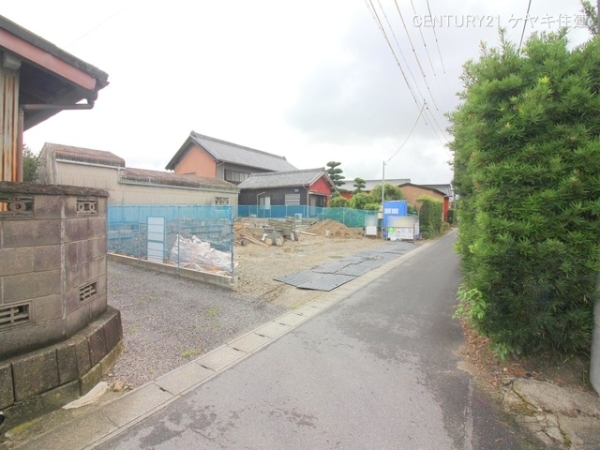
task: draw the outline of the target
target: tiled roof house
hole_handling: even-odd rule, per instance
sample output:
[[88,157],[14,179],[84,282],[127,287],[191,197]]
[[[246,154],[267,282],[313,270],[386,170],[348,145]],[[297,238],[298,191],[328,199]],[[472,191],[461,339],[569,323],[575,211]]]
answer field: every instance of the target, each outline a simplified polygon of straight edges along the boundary
[[291,206],[303,205],[319,207],[326,207],[335,186],[325,169],[321,168],[314,169],[296,170],[267,173],[258,173],[250,175],[247,179],[238,185],[240,192],[238,201],[240,205],[259,205],[265,207],[272,205]]
[[289,171],[297,169],[283,157],[200,134],[192,131],[189,136],[167,165],[166,169],[179,174],[191,174],[224,180],[236,184],[240,183],[253,173]]

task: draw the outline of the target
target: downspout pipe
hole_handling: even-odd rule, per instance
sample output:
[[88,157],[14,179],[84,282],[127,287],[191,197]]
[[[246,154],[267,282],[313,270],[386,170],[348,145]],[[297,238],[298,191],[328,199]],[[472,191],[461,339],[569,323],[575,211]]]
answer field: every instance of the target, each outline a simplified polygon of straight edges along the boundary
[[17,126],[17,168],[16,179],[17,183],[23,183],[23,134],[25,130],[25,111],[50,111],[59,110],[59,111],[92,109],[94,106],[94,102],[90,100],[86,103],[77,103],[73,105],[60,105],[44,104],[22,105],[19,106],[19,114]]
[[267,192],[265,191],[262,192],[258,194],[257,195],[257,217],[259,217],[259,197]]
[[34,112],[36,111],[59,110],[91,110],[94,106],[94,102],[89,100],[88,103],[82,104],[26,104],[20,105],[18,115],[17,147],[17,177],[16,182],[23,182],[23,157],[24,137],[23,139],[24,131],[24,116],[26,111]]
[[94,102],[90,102],[85,104],[73,104],[69,105],[67,104],[63,105],[53,104],[27,104],[21,105],[22,111],[35,111],[58,110],[91,110],[94,106]]

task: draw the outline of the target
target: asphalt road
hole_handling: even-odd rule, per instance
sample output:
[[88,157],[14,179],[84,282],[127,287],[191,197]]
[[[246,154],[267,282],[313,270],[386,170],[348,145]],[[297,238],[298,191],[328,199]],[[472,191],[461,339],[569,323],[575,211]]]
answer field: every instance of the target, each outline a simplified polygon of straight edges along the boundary
[[460,327],[452,317],[455,294],[460,281],[457,259],[452,250],[453,234],[446,236],[378,279],[266,347],[100,447],[104,449],[370,449],[465,449],[469,450],[520,449],[518,437],[506,424],[506,420],[487,397],[481,394],[470,380],[470,376],[456,367],[460,359],[454,354],[463,339]]

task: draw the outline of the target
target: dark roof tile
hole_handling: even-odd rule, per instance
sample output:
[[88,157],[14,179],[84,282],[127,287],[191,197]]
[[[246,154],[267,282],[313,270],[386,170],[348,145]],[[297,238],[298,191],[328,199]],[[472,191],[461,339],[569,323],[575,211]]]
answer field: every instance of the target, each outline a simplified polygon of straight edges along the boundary
[[177,174],[176,173],[142,169],[126,168],[121,173],[121,180],[141,183],[154,184],[200,188],[204,188],[228,190],[237,192],[237,188],[234,184],[214,178]]
[[110,152],[66,145],[50,143],[45,143],[42,152],[50,152],[56,155],[56,158],[72,161],[120,167],[125,167],[125,160]]
[[333,188],[334,185],[324,168],[317,168],[315,169],[296,170],[290,171],[276,172],[258,173],[250,175],[247,179],[237,186],[241,189],[255,189],[274,188],[298,186],[310,186],[320,178],[324,176]]
[[296,167],[287,161],[285,157],[265,152],[218,139],[203,135],[192,131],[189,137],[167,165],[166,170],[175,170],[175,166],[184,156],[188,150],[190,143],[194,143],[205,149],[216,160],[262,170],[273,171],[283,171],[296,170]]

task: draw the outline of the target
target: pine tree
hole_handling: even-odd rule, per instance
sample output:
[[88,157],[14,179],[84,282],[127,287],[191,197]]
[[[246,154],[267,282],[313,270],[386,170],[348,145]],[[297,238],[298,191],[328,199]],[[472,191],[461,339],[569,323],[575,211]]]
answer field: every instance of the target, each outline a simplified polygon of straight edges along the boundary
[[341,165],[341,162],[331,161],[326,164],[327,168],[328,166],[327,172],[329,176],[332,180],[337,188],[339,188],[345,184],[344,180],[343,171],[339,166]]
[[366,183],[364,179],[358,177],[354,179],[354,185],[353,185],[355,189],[353,192],[355,194],[363,192],[366,186]]

